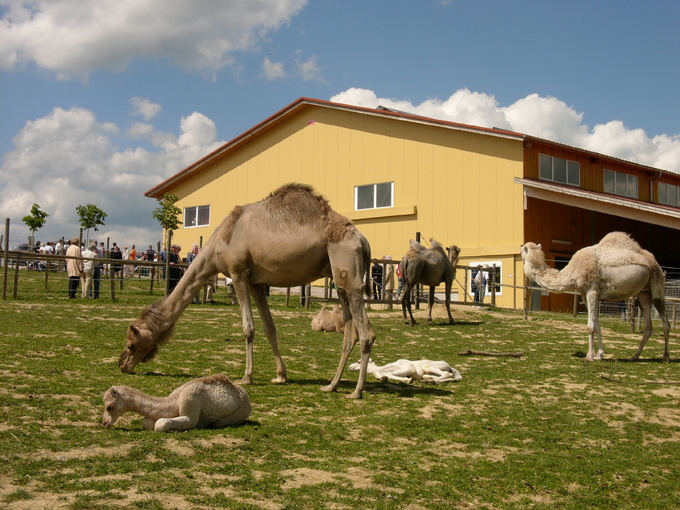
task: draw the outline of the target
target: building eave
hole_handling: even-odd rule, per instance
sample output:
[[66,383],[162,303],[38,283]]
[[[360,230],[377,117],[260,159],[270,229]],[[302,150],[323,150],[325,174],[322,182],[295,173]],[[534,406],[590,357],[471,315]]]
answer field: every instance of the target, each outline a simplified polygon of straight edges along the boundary
[[531,179],[515,177],[514,182],[523,186],[525,196],[547,201],[626,218],[680,230],[680,209],[668,206],[649,203],[608,194],[585,190],[569,186]]

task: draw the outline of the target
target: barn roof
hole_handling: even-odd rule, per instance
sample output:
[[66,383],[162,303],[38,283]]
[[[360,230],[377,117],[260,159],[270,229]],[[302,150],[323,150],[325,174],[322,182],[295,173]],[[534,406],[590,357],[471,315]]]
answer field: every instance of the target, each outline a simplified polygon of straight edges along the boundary
[[421,116],[387,107],[370,108],[339,103],[306,97],[301,97],[274,114],[177,173],[148,190],[145,195],[149,197],[160,199],[165,192],[199,172],[207,166],[272,128],[295,113],[311,106],[347,111],[367,115],[377,116],[402,121],[440,127],[457,131],[469,132],[508,139],[512,139],[529,143],[533,141],[546,143],[559,147],[565,147],[593,157],[614,161],[618,161],[634,167],[659,174],[671,174],[677,178],[677,174],[603,154],[574,147],[533,136],[498,128],[488,128]]

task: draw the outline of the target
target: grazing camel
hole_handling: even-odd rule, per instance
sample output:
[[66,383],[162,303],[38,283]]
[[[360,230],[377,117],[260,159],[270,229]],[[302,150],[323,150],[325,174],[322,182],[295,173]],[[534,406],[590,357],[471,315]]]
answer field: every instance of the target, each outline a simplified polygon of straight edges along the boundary
[[313,317],[311,321],[311,329],[314,331],[335,332],[340,333],[344,333],[344,326],[343,313],[337,305],[333,305],[332,310],[327,310],[325,303],[319,313]]
[[168,397],[152,397],[136,389],[126,386],[112,386],[105,393],[103,398],[105,409],[101,423],[107,428],[111,428],[123,413],[132,411],[144,416],[142,424],[145,429],[164,432],[175,431],[183,431],[195,428],[213,427],[217,428],[244,422],[251,415],[251,403],[244,389],[234,384],[225,375],[215,375],[192,380],[177,388]]
[[335,391],[353,347],[359,338],[363,365],[354,391],[349,397],[361,398],[366,376],[366,367],[375,335],[365,311],[363,293],[371,259],[369,243],[350,220],[333,211],[325,198],[315,193],[309,185],[289,184],[281,187],[259,202],[236,207],[219,225],[191,264],[173,292],[164,299],[145,308],[127,330],[125,347],[118,363],[123,372],[133,372],[136,364],[152,359],[161,345],[169,340],[175,323],[206,280],[219,272],[231,277],[240,304],[246,347],[246,365],[241,384],[252,384],[254,324],[251,303],[251,296],[257,306],[276,361],[277,376],[272,382],[287,383],[286,369],[279,352],[276,329],[266,299],[265,286],[295,287],[326,276],[332,276],[337,286],[345,324],[353,323],[345,328],[342,352],[335,376],[322,391]]
[[[433,383],[438,384],[446,382],[455,382],[462,379],[461,374],[454,368],[444,361],[434,361],[426,359],[414,361],[403,359],[381,366],[369,359],[368,368],[368,373],[377,379],[384,380],[391,380],[410,384],[414,380],[422,380],[427,383]],[[353,371],[358,371],[361,363],[357,362],[349,365],[348,370]]]
[[428,319],[428,325],[432,322],[432,309],[434,302],[434,295],[435,287],[444,281],[445,287],[445,302],[450,325],[455,323],[450,311],[450,294],[452,283],[455,277],[457,260],[461,249],[454,245],[447,248],[448,256],[440,244],[435,239],[430,239],[431,248],[427,249],[418,242],[410,240],[410,249],[402,259],[401,263],[402,275],[404,282],[404,291],[402,299],[402,308],[404,321],[408,326],[409,322],[406,313],[407,308],[411,325],[416,325],[417,323],[413,316],[411,308],[411,293],[418,283],[429,285]]
[[[636,295],[643,312],[645,326],[641,343],[636,353],[629,360],[637,360],[653,331],[651,316],[651,305],[655,306],[659,313],[664,331],[665,345],[663,361],[670,361],[668,346],[670,326],[665,313],[665,276],[652,253],[642,249],[628,234],[621,232],[610,232],[599,243],[579,250],[574,254],[567,266],[560,271],[547,266],[541,245],[530,242],[522,246],[521,253],[524,263],[524,274],[546,289],[553,292],[579,292],[587,306],[588,314],[589,347],[586,360],[600,360],[604,354],[599,319],[599,304],[602,299],[618,301]],[[594,353],[594,338],[597,334],[598,352]]]

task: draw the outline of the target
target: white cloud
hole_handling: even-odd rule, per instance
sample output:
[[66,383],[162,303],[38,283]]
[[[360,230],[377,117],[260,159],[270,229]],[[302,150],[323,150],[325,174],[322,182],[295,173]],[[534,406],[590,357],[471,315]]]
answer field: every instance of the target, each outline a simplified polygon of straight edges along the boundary
[[197,0],[190,2],[159,0],[121,0],[116,2],[69,0],[2,0],[6,10],[0,22],[0,69],[7,70],[32,62],[62,77],[85,76],[95,69],[103,68],[120,71],[125,70],[132,58],[168,59],[184,69],[207,71],[213,73],[231,63],[234,53],[251,49],[261,37],[285,24],[303,8],[307,0],[261,0],[249,2],[238,0]]
[[273,81],[277,79],[284,78],[286,75],[283,64],[282,62],[275,62],[271,61],[268,57],[265,57],[262,65],[263,71],[265,78],[269,81]]
[[531,94],[507,106],[501,106],[493,95],[460,89],[445,100],[429,99],[419,104],[414,104],[409,101],[378,97],[372,89],[350,88],[331,97],[331,101],[373,108],[380,105],[424,116],[486,127],[498,127],[563,143],[670,171],[680,173],[680,134],[660,135],[650,138],[643,129],[628,129],[622,122],[615,120],[591,128],[583,122],[583,115],[559,99]]
[[126,134],[156,140],[157,151],[151,151],[141,147],[118,149],[120,130],[115,125],[98,121],[90,110],[80,108],[56,108],[48,115],[27,123],[14,140],[15,149],[5,154],[0,169],[0,191],[4,199],[0,202],[0,217],[11,217],[11,242],[22,242],[29,232],[21,221],[34,202],[50,214],[44,227],[37,232],[38,239],[49,240],[59,237],[76,235],[79,228],[75,206],[92,202],[109,215],[105,224],[96,235],[102,238],[109,234],[116,242],[140,245],[158,241],[160,228],[150,215],[157,202],[144,196],[144,192],[224,143],[218,140],[214,122],[196,111],[180,121],[179,135],[156,132],[150,124],[137,123]]
[[314,55],[306,60],[302,61],[296,61],[298,71],[300,75],[304,81],[318,81],[323,83],[324,81],[320,68],[317,62],[317,57],[318,56]]
[[149,99],[137,97],[130,98],[130,102],[133,108],[132,116],[140,116],[147,121],[153,118],[157,115],[162,111],[162,106],[149,100]]

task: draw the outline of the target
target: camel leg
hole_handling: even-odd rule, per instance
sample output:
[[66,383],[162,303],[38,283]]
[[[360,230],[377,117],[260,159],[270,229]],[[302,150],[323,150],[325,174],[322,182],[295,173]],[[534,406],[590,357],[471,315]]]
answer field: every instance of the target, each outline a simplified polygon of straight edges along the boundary
[[652,302],[651,295],[647,292],[641,292],[637,297],[640,306],[642,310],[644,325],[643,335],[638,349],[635,354],[629,358],[629,361],[637,361],[643,349],[653,332],[653,327],[651,317],[651,310]]
[[[364,389],[366,380],[368,363],[372,347],[376,336],[369,322],[364,304],[364,300],[361,291],[360,287],[349,295],[350,308],[353,318],[353,322],[359,335],[361,354],[361,366],[359,376],[356,387],[353,393],[347,396],[350,398],[361,398],[363,389]],[[342,365],[343,369],[347,358]],[[346,356],[349,357],[349,351]]]
[[432,317],[431,317],[433,305],[434,305],[434,301],[435,287],[433,286],[429,286],[428,308],[428,324],[432,324]]
[[241,384],[252,384],[253,366],[254,323],[251,305],[248,282],[246,277],[242,275],[232,274],[232,281],[237,294],[241,310],[243,332],[246,342],[246,363],[245,372],[243,378],[237,382]]
[[274,383],[287,383],[286,369],[278,348],[277,333],[276,329],[268,304],[263,286],[252,286],[251,291],[262,319],[265,333],[269,341],[276,361],[277,377],[271,380]]
[[402,307],[404,319],[404,323],[408,326],[409,322],[406,316],[406,309],[410,317],[410,323],[413,326],[417,325],[417,323],[413,316],[412,311],[411,303],[412,295],[414,291],[414,286],[410,281],[405,283],[404,293],[402,299]]
[[[601,337],[601,332],[599,320],[599,294],[595,291],[588,291],[585,296],[588,310],[589,349],[586,357],[586,361],[600,360],[604,352]],[[594,336],[597,335],[599,349],[596,355],[594,355]]]
[[665,301],[663,297],[658,299],[653,297],[653,303],[659,314],[662,324],[664,335],[664,349],[663,362],[670,362],[671,360],[669,352],[669,340],[670,324],[667,316],[665,310]]
[[452,282],[448,280],[445,284],[445,301],[449,322],[449,324],[452,325],[454,324],[454,320],[450,310],[451,296],[451,290]]
[[338,287],[337,292],[341,302],[345,324],[343,339],[343,344],[340,361],[335,375],[330,384],[321,388],[321,390],[329,392],[336,391],[346,364],[358,338],[356,327],[351,314],[348,297],[344,289]]

